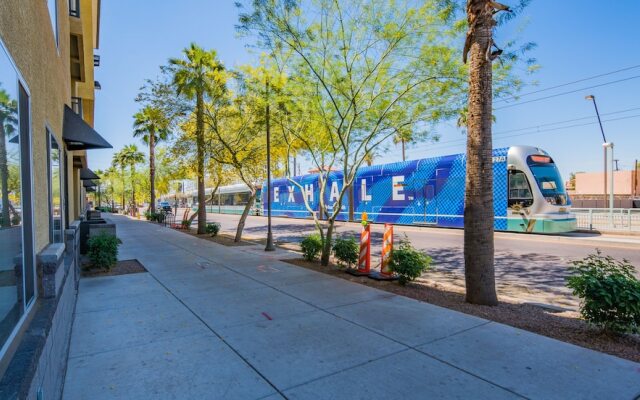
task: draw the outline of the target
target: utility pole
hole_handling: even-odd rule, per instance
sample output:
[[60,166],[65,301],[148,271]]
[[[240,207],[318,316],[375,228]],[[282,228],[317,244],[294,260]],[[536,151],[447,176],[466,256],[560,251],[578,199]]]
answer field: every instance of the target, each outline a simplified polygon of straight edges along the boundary
[[266,82],[266,100],[267,100],[265,112],[266,112],[266,122],[267,160],[267,194],[266,198],[267,204],[268,230],[265,251],[274,251],[275,247],[273,241],[271,213],[271,166],[270,143],[270,122],[269,93],[269,82],[267,77]]
[[[603,140],[604,160],[604,164],[603,197],[604,201],[603,208],[606,207],[607,195],[607,170],[608,166],[607,159],[607,151],[608,143],[606,139],[601,120],[594,95],[588,95],[584,99],[593,101],[594,106],[599,124]],[[609,206],[612,208],[612,205]]]
[[293,161],[293,172],[292,176],[296,176],[297,174],[297,162],[296,157],[294,154]]
[[403,162],[406,161],[405,152],[405,140],[403,139],[401,140],[402,146],[402,160]]

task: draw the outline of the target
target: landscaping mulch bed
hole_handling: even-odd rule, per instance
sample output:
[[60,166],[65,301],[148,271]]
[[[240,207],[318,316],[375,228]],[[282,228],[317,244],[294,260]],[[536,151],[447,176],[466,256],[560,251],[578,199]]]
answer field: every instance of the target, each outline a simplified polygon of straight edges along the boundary
[[247,240],[242,240],[239,242],[234,242],[234,236],[221,233],[213,237],[209,234],[198,234],[191,230],[184,230],[182,231],[193,236],[219,244],[232,247],[241,246],[248,246],[256,244],[256,243],[245,241]]
[[483,306],[466,303],[464,299],[464,293],[446,290],[437,284],[424,282],[419,280],[402,286],[396,282],[378,281],[365,277],[352,276],[333,264],[323,268],[319,263],[298,258],[280,260],[285,262],[393,293],[504,324],[591,349],[640,363],[640,335],[618,335],[605,333],[601,330],[590,325],[580,318],[576,312],[570,311],[557,311],[546,309],[536,305],[512,303],[502,301],[495,307]]
[[118,261],[116,265],[109,270],[98,269],[94,269],[89,265],[83,265],[81,272],[82,277],[114,276],[119,275],[132,274],[136,273],[147,272],[146,268],[136,259],[129,260],[122,260]]

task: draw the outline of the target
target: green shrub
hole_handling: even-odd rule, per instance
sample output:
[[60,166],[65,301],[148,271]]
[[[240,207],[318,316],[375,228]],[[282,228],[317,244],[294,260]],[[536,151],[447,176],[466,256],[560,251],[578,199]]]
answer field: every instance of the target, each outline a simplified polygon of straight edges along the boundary
[[304,258],[309,261],[313,261],[322,250],[322,240],[319,234],[313,234],[304,238],[301,243],[301,247],[303,254]]
[[418,278],[424,272],[431,268],[432,258],[413,247],[406,236],[403,240],[401,240],[398,248],[393,250],[389,265],[390,269],[398,275],[399,283],[403,285]]
[[181,225],[183,229],[190,229],[190,228],[192,221],[187,219],[188,220],[183,220],[181,221]]
[[220,223],[214,222],[212,223],[207,223],[206,228],[206,233],[210,234],[213,238],[214,237],[219,233],[220,229]]
[[150,211],[145,211],[144,214],[145,219],[148,221],[153,221],[154,215],[155,214]]
[[101,232],[101,233],[89,239],[88,244],[89,249],[88,254],[93,267],[108,270],[117,263],[118,248],[119,242],[115,235],[109,234],[105,232]]
[[584,260],[574,261],[569,269],[571,275],[567,279],[567,286],[573,290],[573,294],[581,298],[580,312],[585,320],[608,331],[623,333],[640,333],[640,282],[634,275],[634,266],[629,264],[627,260],[620,262],[609,256],[602,256],[598,249],[597,254],[588,255]]
[[359,244],[354,238],[350,238],[346,239],[338,238],[333,245],[333,251],[339,265],[341,266],[345,265],[349,267],[353,264],[357,264],[359,253]]

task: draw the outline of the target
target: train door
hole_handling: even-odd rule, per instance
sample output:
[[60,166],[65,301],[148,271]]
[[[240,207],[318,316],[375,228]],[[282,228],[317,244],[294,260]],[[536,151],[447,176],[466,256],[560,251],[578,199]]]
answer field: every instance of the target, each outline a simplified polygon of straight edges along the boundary
[[414,223],[419,224],[437,224],[437,199],[435,195],[435,181],[426,181],[421,183],[415,192],[416,198],[416,206],[414,209]]

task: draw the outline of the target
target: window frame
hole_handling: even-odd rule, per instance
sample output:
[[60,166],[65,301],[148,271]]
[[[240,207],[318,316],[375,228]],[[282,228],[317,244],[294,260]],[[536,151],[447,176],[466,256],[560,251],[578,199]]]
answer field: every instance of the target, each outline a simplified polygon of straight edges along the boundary
[[[0,360],[4,358],[14,342],[18,334],[23,327],[25,322],[30,316],[34,308],[38,294],[35,247],[36,239],[35,235],[33,210],[35,209],[34,198],[33,162],[32,141],[32,119],[31,92],[22,74],[15,63],[1,37],[0,39],[0,53],[4,54],[16,75],[15,83],[18,95],[18,124],[18,132],[20,139],[20,151],[21,159],[20,163],[21,185],[22,230],[21,234],[22,240],[22,308],[23,312],[4,342],[0,344]],[[33,289],[33,295],[27,302],[26,295],[26,277],[25,270],[28,258],[32,267]],[[28,140],[23,141],[22,132],[22,114],[20,110],[21,100],[20,96],[23,91],[27,97],[26,102],[28,109],[24,117],[27,123],[26,134]],[[26,177],[29,185],[24,184],[24,176],[23,156],[24,152],[28,155],[27,159],[28,165]],[[26,208],[31,214],[28,219],[29,225],[25,223]],[[25,239],[28,235],[30,239],[30,247],[25,244]],[[27,143],[27,149],[22,148],[23,142]]]
[[[59,31],[58,8],[58,0],[46,0],[47,4],[47,9],[49,13],[50,18],[53,32],[56,49],[60,48],[59,47]],[[53,2],[53,10],[50,8],[51,5],[50,2]],[[50,13],[53,11],[53,15]]]
[[[78,0],[69,0],[68,4],[69,12],[69,16],[77,18],[80,18],[80,1]],[[76,7],[72,7],[72,5],[74,6]]]
[[[46,125],[45,129],[47,136],[47,161],[48,194],[49,214],[49,239],[50,243],[64,243],[65,217],[65,202],[63,193],[65,182],[63,178],[63,171],[64,167],[63,158],[63,152],[62,148],[56,139],[48,125]],[[53,202],[53,179],[52,156],[52,145],[54,142],[57,146],[59,159],[58,160],[58,177],[60,188],[59,198],[60,204],[60,242],[55,242],[54,240],[55,236]]]

